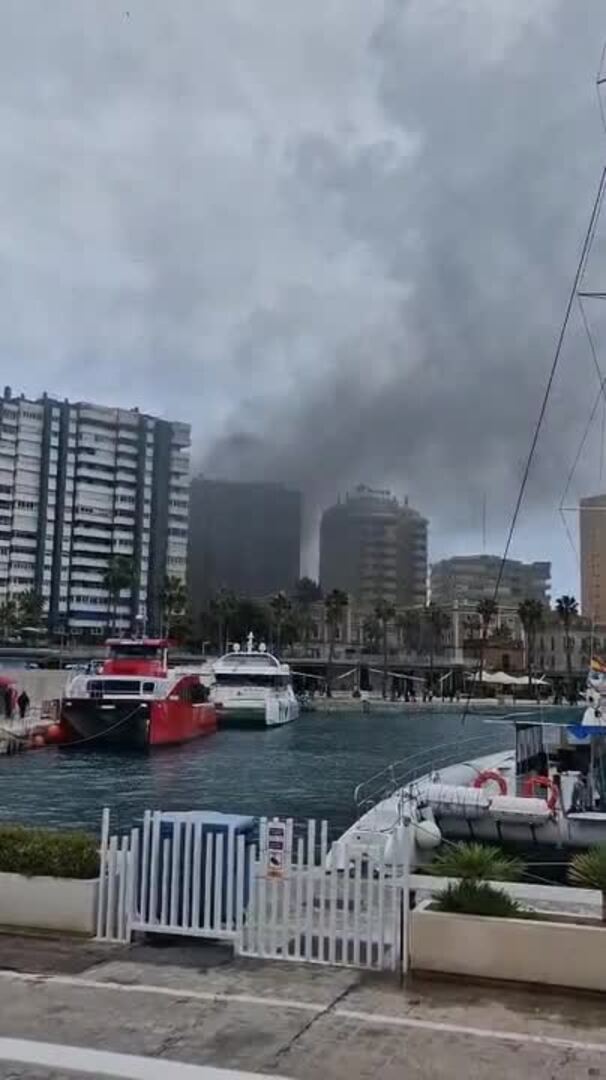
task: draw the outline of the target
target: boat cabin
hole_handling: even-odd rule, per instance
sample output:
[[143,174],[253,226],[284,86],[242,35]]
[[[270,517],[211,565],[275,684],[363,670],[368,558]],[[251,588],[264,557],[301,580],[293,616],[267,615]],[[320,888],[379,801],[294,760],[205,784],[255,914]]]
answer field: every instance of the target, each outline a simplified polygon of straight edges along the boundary
[[165,639],[141,638],[143,639],[109,639],[106,643],[108,653],[103,665],[102,675],[143,675],[154,676],[162,678],[166,677],[168,668],[168,648],[169,642]]

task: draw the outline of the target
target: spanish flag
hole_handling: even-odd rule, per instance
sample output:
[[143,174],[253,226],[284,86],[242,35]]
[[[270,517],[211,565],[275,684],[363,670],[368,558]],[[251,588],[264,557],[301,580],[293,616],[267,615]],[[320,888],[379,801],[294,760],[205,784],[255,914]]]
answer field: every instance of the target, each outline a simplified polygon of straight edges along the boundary
[[602,674],[606,674],[606,662],[600,658],[594,657],[590,663],[590,667],[591,671]]

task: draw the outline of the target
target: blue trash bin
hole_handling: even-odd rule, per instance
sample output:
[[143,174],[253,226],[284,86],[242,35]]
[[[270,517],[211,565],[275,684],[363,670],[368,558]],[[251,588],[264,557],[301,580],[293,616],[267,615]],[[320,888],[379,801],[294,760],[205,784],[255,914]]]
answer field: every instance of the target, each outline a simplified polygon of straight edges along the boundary
[[[166,877],[169,903],[175,897],[172,923],[178,927],[186,923],[184,907],[186,874],[185,869],[185,824],[201,825],[201,846],[199,891],[200,901],[199,926],[213,924],[216,890],[221,887],[221,922],[227,924],[235,921],[237,900],[236,879],[236,860],[238,836],[245,836],[243,877],[244,907],[248,904],[249,870],[252,847],[255,835],[256,821],[252,817],[205,811],[167,812],[161,815],[158,857],[156,872],[156,887],[155,918],[160,921],[162,909],[162,884]],[[217,876],[216,838],[223,835],[223,859],[220,881]],[[188,908],[191,917],[194,892],[193,863],[189,871]],[[210,889],[205,879],[208,847],[213,842],[213,857],[210,864],[211,874]],[[174,846],[177,841],[180,845],[177,861],[178,882],[173,883]],[[230,833],[233,837],[234,860],[231,869],[227,858]],[[227,882],[230,871],[232,875],[232,885],[229,912]],[[165,871],[164,864],[165,858],[168,864]],[[190,853],[193,859],[193,849]]]

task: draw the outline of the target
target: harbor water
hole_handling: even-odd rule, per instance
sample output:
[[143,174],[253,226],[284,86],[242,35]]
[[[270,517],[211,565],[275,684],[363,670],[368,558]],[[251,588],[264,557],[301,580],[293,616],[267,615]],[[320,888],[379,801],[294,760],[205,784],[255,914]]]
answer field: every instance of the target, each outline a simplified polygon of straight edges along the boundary
[[142,754],[87,750],[71,751],[48,749],[0,758],[0,820],[50,826],[85,828],[97,832],[103,806],[110,806],[115,826],[127,829],[148,809],[171,810],[203,809],[263,816],[327,818],[333,836],[351,824],[357,816],[353,795],[356,785],[396,760],[409,759],[412,768],[415,754],[435,747],[435,764],[467,759],[514,744],[511,725],[487,722],[488,717],[470,715],[463,724],[460,711],[431,706],[424,711],[317,712],[305,713],[293,724],[270,730],[223,730],[195,742]]

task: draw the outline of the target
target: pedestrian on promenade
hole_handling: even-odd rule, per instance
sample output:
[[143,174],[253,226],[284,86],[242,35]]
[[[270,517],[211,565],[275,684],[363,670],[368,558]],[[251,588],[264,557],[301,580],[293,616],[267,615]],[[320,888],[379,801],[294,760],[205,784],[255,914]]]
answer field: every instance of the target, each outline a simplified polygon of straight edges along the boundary
[[20,718],[23,720],[25,717],[29,708],[30,700],[28,694],[24,688],[19,695],[17,702],[19,713]]

